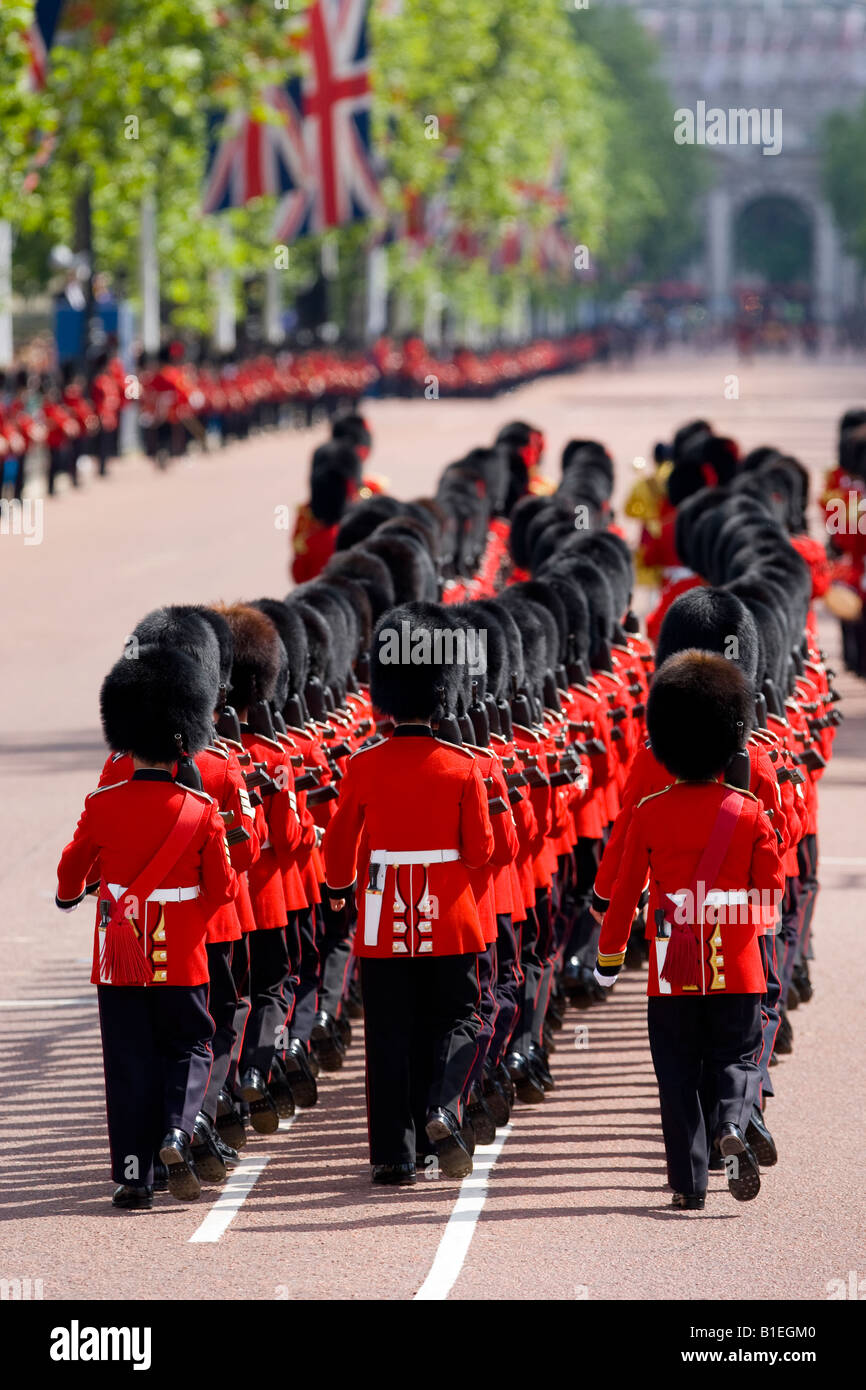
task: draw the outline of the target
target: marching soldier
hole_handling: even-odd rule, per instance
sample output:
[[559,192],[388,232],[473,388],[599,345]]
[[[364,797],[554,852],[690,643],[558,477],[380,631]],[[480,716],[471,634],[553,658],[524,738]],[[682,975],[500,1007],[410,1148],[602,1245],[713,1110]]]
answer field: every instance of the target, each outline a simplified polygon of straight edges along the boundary
[[618,874],[601,932],[594,978],[603,987],[611,987],[621,969],[635,910],[649,873],[651,919],[656,925],[655,951],[650,957],[648,984],[648,1030],[659,1092],[673,1208],[702,1211],[705,1202],[709,1159],[707,1127],[701,1100],[710,1082],[715,1093],[718,1146],[727,1165],[729,1190],[739,1202],[754,1199],[760,1188],[760,1168],[744,1134],[758,1098],[760,1075],[754,1059],[761,1045],[761,999],[766,983],[758,939],[769,909],[774,917],[784,878],[772,826],[756,798],[719,780],[732,757],[744,747],[752,722],[753,694],[743,673],[723,656],[689,650],[672,657],[656,673],[648,702],[648,725],[654,753],[670,774],[670,785],[638,804],[631,817]]
[[57,906],[66,911],[78,905],[89,891],[98,891],[92,982],[97,985],[104,1063],[115,1207],[137,1209],[152,1207],[155,1152],[168,1169],[168,1190],[179,1200],[197,1200],[201,1189],[190,1146],[196,1119],[202,1106],[211,1066],[213,1023],[207,1008],[208,974],[206,939],[208,918],[215,908],[232,901],[238,889],[218,808],[209,796],[176,783],[171,770],[179,752],[193,756],[209,743],[214,693],[205,671],[180,651],[144,646],[135,659],[121,658],[104,681],[100,699],[105,738],[115,752],[132,754],[133,777],[90,794],[72,840],[64,849],[58,869]]
[[460,1179],[472,1171],[471,1157],[462,1136],[464,1090],[474,1061],[481,1022],[477,957],[486,945],[470,880],[470,870],[487,864],[494,847],[485,786],[475,758],[468,751],[437,741],[431,726],[445,694],[442,661],[405,665],[394,648],[404,632],[429,647],[438,621],[435,606],[408,603],[389,612],[376,627],[371,656],[371,693],[375,709],[395,722],[393,734],[350,757],[340,787],[340,802],[323,840],[328,895],[336,911],[358,886],[358,921],[354,951],[360,959],[365,1021],[368,1120],[373,1183],[405,1186],[416,1182],[416,1153],[425,1150],[424,1137],[435,1149],[441,1172]]

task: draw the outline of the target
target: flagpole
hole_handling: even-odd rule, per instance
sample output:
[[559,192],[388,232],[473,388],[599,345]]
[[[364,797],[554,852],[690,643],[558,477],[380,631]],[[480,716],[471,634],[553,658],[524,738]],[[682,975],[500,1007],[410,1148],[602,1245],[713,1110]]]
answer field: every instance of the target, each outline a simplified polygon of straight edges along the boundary
[[141,316],[141,340],[143,350],[150,355],[158,352],[160,344],[160,301],[156,214],[156,200],[153,193],[145,193],[141,201],[139,247],[139,276],[142,311]]
[[11,300],[12,292],[12,227],[8,221],[0,220],[0,366],[10,365],[13,358],[13,329]]

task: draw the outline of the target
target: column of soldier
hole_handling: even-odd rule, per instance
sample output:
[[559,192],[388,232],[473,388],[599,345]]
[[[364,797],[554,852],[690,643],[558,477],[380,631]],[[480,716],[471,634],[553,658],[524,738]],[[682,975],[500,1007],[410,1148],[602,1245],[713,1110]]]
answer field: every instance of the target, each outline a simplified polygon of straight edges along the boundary
[[[575,439],[566,446],[556,490],[539,476],[543,434],[520,421],[443,470],[435,496],[406,501],[366,492],[360,464],[372,441],[362,417],[345,417],[312,460],[312,518],[301,537],[306,579],[283,600],[169,606],[143,616],[101,689],[101,713],[110,755],[59,866],[58,907],[99,895],[92,981],[98,986],[115,1207],[150,1208],[160,1188],[185,1201],[224,1181],[245,1145],[277,1130],[280,1117],[316,1105],[323,1074],[338,1072],[363,1015],[372,1182],[403,1187],[430,1170],[457,1180],[471,1173],[475,1143],[488,1144],[521,1106],[543,1104],[555,1089],[555,1051],[568,1009],[604,1008],[621,968],[647,969],[651,1038],[674,1207],[701,1210],[714,1168],[738,1201],[753,1198],[778,1155],[766,1119],[778,1056],[794,1047],[789,1011],[808,1003],[817,876],[817,786],[833,748],[838,698],[817,639],[812,597],[821,551],[806,535],[807,476],[797,461],[766,450],[743,458],[702,421],[680,430],[671,448],[664,523],[674,543],[651,646],[632,611],[633,558],[612,517],[613,461],[601,443]],[[696,878],[713,889],[683,927],[676,894]]]
[[416,337],[399,344],[383,337],[368,355],[320,348],[298,352],[236,353],[192,362],[182,341],[167,342],[156,354],[141,353],[135,372],[129,372],[111,342],[83,367],[75,361],[64,362],[59,372],[33,371],[23,366],[0,371],[0,493],[7,484],[20,500],[39,447],[46,451],[46,491],[52,496],[62,475],[77,487],[89,467],[105,478],[121,448],[120,425],[122,414],[135,404],[142,449],[160,469],[186,454],[191,444],[207,449],[212,439],[226,445],[260,430],[311,424],[317,413],[332,419],[351,401],[374,389],[381,395],[422,395],[435,379],[437,395],[491,396],[537,376],[577,366],[595,352],[596,336],[584,334],[554,342],[546,341],[479,354],[463,349],[446,360],[438,358]]

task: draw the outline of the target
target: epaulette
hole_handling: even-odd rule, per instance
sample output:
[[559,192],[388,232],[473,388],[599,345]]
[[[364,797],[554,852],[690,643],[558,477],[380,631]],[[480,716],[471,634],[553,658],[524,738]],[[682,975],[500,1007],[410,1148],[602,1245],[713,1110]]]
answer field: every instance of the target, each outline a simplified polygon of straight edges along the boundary
[[216,755],[227,761],[229,757],[228,751],[219,747],[216,745],[207,745],[203,751]]
[[465,746],[453,744],[437,737],[436,741],[438,745],[460,755],[475,761],[475,755],[468,750]]
[[347,761],[350,762],[362,754],[377,748],[388,741],[384,737],[380,737],[376,742],[361,747],[351,754]]
[[747,798],[757,802],[758,800],[757,796],[750,791],[732,785],[725,782],[722,782],[717,785],[724,786],[737,792],[745,798]]
[[663,788],[644,797],[637,803],[635,809],[639,809],[644,804],[649,801],[670,791],[675,786],[679,784],[675,781]]
[[276,741],[262,734],[257,733],[253,736],[257,741],[268,746],[277,751],[282,752],[283,750],[283,745]]
[[198,797],[208,803],[214,804],[214,798],[202,790],[186,786],[180,783],[175,783],[176,786],[182,787],[183,790]]
[[111,757],[111,762],[113,763],[117,762],[128,755],[123,752],[115,752]]
[[128,779],[114,784],[109,784],[95,789],[86,795],[86,800],[102,792],[109,790],[117,789],[119,787],[128,785]]

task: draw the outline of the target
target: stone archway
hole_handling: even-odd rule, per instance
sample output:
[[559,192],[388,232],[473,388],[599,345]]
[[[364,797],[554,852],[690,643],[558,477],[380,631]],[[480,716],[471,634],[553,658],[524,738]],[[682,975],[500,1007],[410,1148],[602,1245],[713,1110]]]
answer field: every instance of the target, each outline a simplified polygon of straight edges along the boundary
[[793,287],[813,283],[814,247],[814,227],[810,211],[796,198],[769,193],[761,195],[752,201],[741,206],[734,219],[732,255],[734,280],[744,277],[758,277],[770,289],[785,291]]
[[842,252],[837,230],[829,207],[806,182],[737,181],[725,178],[710,191],[706,201],[707,281],[711,313],[718,318],[729,318],[733,307],[732,298],[736,261],[736,228],[738,220],[747,209],[761,203],[773,202],[779,205],[793,205],[811,229],[811,282],[813,312],[819,322],[830,323],[837,318],[844,298]]

